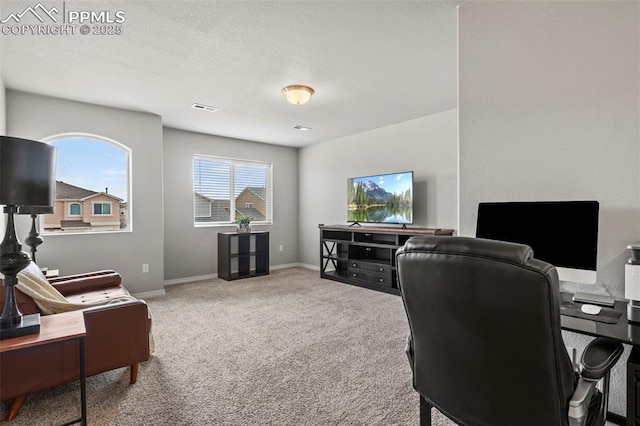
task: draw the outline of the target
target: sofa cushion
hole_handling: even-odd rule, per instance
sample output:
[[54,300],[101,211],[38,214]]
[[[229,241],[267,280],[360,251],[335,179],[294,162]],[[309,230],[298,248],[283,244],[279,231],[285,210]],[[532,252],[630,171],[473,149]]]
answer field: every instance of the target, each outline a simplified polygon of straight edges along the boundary
[[111,299],[121,299],[131,295],[123,286],[118,286],[91,291],[79,294],[70,295],[66,297],[69,302],[75,304],[83,304],[94,305],[99,302],[107,302]]

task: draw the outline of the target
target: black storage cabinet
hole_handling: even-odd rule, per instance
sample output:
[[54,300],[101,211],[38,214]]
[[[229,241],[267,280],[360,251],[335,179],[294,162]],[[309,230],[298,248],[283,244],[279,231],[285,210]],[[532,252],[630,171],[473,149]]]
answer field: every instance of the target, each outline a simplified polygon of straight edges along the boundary
[[248,233],[240,233],[234,232],[218,233],[218,277],[229,281],[237,279],[259,276],[269,274],[269,232],[263,231],[253,231]]

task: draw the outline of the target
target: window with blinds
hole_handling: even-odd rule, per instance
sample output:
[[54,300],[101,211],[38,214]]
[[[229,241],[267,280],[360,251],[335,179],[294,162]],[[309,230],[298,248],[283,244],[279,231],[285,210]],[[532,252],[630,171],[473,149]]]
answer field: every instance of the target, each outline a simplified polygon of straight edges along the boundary
[[272,167],[271,163],[232,159],[199,155],[194,155],[193,160],[194,221],[194,225],[216,225],[233,223],[238,216],[249,216],[253,218],[251,223],[272,223],[272,196],[271,185]]

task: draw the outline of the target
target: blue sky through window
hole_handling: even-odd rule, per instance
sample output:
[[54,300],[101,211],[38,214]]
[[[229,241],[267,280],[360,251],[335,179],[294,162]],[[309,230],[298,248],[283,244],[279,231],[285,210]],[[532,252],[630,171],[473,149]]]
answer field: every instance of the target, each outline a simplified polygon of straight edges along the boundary
[[97,139],[85,137],[70,137],[56,140],[50,143],[57,148],[57,164],[56,179],[72,185],[98,192],[104,192],[108,187],[108,193],[127,201],[128,187],[128,152],[121,148],[111,143]]

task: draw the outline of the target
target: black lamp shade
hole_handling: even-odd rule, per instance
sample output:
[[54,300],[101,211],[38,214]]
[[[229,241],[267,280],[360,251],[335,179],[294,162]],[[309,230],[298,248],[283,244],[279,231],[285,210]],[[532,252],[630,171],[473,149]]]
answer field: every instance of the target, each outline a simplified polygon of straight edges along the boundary
[[17,214],[27,215],[54,214],[54,206],[28,206],[22,205],[24,206],[19,206]]
[[55,199],[55,168],[56,162],[55,147],[38,141],[5,136],[0,136],[0,205],[32,206],[53,206]]

